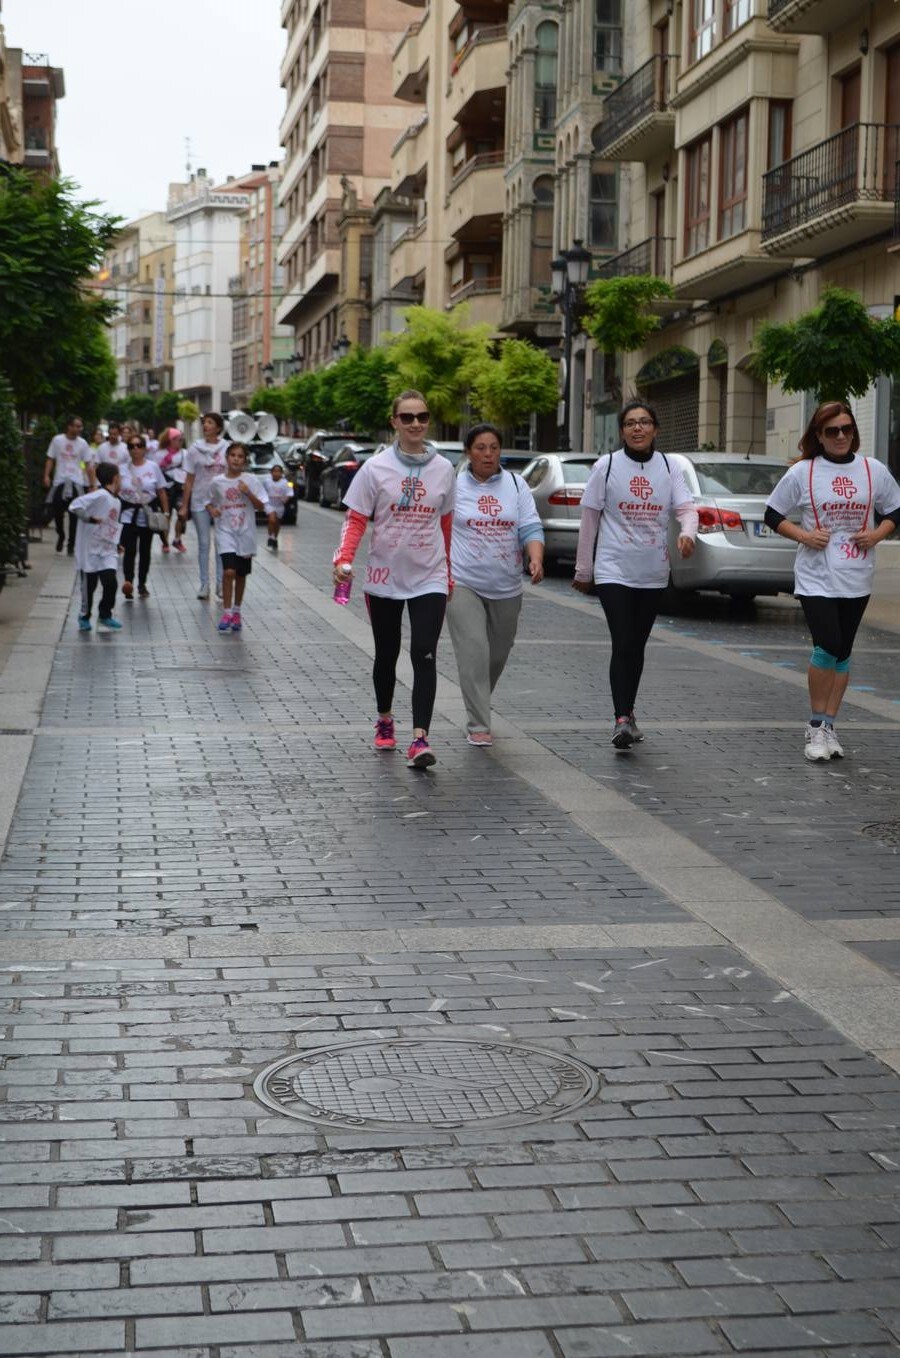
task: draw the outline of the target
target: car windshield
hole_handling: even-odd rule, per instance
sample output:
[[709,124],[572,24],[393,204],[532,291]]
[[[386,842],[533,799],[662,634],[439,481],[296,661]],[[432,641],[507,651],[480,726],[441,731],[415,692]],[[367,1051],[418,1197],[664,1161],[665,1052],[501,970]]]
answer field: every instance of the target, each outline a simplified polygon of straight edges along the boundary
[[750,495],[769,496],[787,469],[782,464],[769,462],[764,463],[754,462],[719,463],[712,462],[692,462],[701,492],[712,495]]
[[563,474],[563,479],[566,484],[585,484],[596,459],[592,458],[562,461],[561,466]]

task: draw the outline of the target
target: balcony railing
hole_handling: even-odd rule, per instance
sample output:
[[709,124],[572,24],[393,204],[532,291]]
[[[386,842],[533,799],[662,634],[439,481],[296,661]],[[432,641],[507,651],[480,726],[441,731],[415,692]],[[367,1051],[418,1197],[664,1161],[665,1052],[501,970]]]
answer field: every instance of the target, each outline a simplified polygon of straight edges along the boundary
[[392,145],[391,154],[394,155],[407,140],[417,137],[420,131],[424,128],[428,121],[428,114],[426,113],[414,123],[410,126],[404,129]]
[[501,289],[501,275],[495,275],[482,278],[471,279],[453,286],[450,290],[450,300],[454,304],[465,300],[470,297],[498,293]]
[[835,210],[856,202],[893,202],[897,191],[898,159],[900,152],[900,125],[855,123],[766,173],[764,179],[762,239],[766,241],[809,223]]
[[506,24],[498,24],[485,27],[476,31],[459,53],[455,57],[453,65],[457,71],[473,49],[480,45],[506,39],[507,29]]
[[793,0],[769,0],[768,7],[768,14],[767,16],[770,21],[774,18],[790,4]]
[[626,131],[651,114],[665,111],[668,107],[670,74],[675,68],[678,58],[671,54],[656,54],[628,77],[606,98],[598,152],[611,145]]
[[418,34],[425,23],[428,16],[428,10],[426,9],[420,20],[411,22],[403,32],[393,52],[393,58],[396,59],[403,47],[409,39]]
[[479,153],[467,160],[453,176],[449,186],[451,192],[473,172],[481,169],[502,166],[505,159],[505,152],[501,150]]
[[620,278],[641,275],[652,275],[670,280],[672,270],[674,238],[666,237],[652,237],[607,260],[596,269],[596,276],[602,279]]

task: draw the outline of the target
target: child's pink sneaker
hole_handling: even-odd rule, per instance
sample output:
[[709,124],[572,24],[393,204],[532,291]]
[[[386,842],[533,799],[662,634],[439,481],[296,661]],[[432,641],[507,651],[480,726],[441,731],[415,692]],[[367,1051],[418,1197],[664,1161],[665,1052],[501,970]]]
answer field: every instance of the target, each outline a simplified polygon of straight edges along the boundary
[[374,747],[378,750],[392,750],[396,749],[395,728],[393,718],[378,718],[375,725]]
[[232,613],[225,611],[222,615],[217,625],[217,630],[221,633],[227,632],[232,627]]

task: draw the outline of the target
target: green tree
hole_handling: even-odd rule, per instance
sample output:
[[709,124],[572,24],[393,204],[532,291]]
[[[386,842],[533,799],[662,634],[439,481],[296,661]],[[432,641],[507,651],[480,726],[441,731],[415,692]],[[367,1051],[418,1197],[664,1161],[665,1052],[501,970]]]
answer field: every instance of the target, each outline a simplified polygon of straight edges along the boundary
[[260,386],[250,396],[247,408],[250,412],[264,411],[273,415],[280,421],[291,418],[286,386]]
[[635,275],[609,279],[596,279],[587,286],[585,293],[584,329],[593,339],[598,348],[609,354],[631,352],[642,347],[650,335],[660,326],[660,318],[648,309],[654,301],[672,298],[674,294],[671,285],[654,275]]
[[178,403],[180,398],[178,392],[166,391],[157,396],[154,405],[153,420],[149,422],[158,430],[173,426],[178,417]]
[[178,418],[188,424],[200,419],[200,412],[199,408],[195,402],[189,399],[182,398],[178,400],[177,411]]
[[126,412],[126,418],[135,421],[143,427],[153,427],[155,416],[155,402],[153,397],[147,394],[130,394],[124,398],[123,404]]
[[125,405],[123,399],[116,399],[108,404],[106,408],[105,417],[108,421],[114,421],[121,424],[127,417]]
[[290,417],[307,426],[330,428],[339,417],[334,402],[334,369],[330,368],[301,373],[287,380],[284,387]]
[[24,443],[16,413],[12,386],[0,373],[0,483],[3,487],[3,494],[0,498],[0,586],[5,580],[5,564],[14,557],[17,540],[26,529],[27,502],[25,464],[23,450]]
[[477,377],[472,387],[472,406],[486,419],[504,428],[512,427],[528,419],[531,414],[547,414],[555,408],[558,400],[557,368],[548,354],[525,341],[512,339],[504,342],[498,359],[492,360]]
[[72,181],[40,179],[24,171],[6,168],[0,175],[0,365],[11,384],[19,414],[79,412],[89,421],[98,418],[109,404],[115,385],[115,367],[105,329],[116,307],[86,290],[84,284],[114,237],[120,220],[95,211],[96,203],[77,203]]
[[435,423],[458,424],[470,392],[476,381],[489,364],[491,327],[487,324],[468,325],[469,307],[464,303],[447,312],[419,306],[411,307],[404,312],[406,331],[387,337],[387,357],[393,376],[389,378],[389,394],[394,395],[407,388],[421,390],[427,402]]
[[835,287],[826,287],[819,304],[791,322],[761,324],[754,338],[751,367],[757,377],[780,384],[789,393],[812,391],[818,401],[863,396],[877,376],[900,372],[900,324],[892,318],[872,318],[858,294]]
[[386,351],[380,348],[370,349],[357,347],[327,371],[334,372],[334,403],[339,419],[347,421],[351,430],[373,434],[387,429],[390,400],[390,381],[392,374]]

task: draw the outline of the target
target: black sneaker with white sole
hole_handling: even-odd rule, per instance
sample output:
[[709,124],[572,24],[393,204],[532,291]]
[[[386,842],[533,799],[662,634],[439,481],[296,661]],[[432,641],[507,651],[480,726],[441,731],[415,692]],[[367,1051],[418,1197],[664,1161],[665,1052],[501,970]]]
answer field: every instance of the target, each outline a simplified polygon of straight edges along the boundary
[[631,748],[635,741],[635,728],[630,718],[617,718],[615,724],[612,739],[613,746],[620,751],[625,751]]

